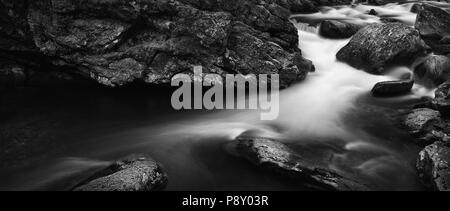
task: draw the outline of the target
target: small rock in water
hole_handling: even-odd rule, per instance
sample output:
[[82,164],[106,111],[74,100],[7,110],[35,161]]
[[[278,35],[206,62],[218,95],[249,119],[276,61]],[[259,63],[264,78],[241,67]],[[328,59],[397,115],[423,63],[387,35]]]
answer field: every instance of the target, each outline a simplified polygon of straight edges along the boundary
[[392,65],[411,65],[418,57],[426,55],[430,49],[421,38],[418,31],[404,24],[398,23],[389,23],[381,24],[377,23],[365,27],[357,32],[346,46],[341,49],[337,54],[337,59],[347,63],[355,68],[362,69],[370,73],[379,74],[384,73],[386,67]]
[[371,9],[368,13],[370,15],[377,16],[378,15],[378,11],[377,13],[375,9]]
[[98,172],[85,181],[75,187],[73,191],[148,191],[164,189],[167,183],[167,176],[163,171],[160,165],[147,155],[139,154],[135,154],[118,161],[106,168]]
[[363,27],[355,24],[340,21],[332,20],[326,20],[321,23],[319,31],[320,35],[327,38],[339,39],[348,38],[352,36],[362,28]]
[[448,80],[450,72],[450,58],[447,57],[442,55],[431,55],[426,58],[423,63],[419,64],[415,69],[416,76],[435,86],[438,86]]
[[414,80],[412,79],[405,79],[407,80],[391,81],[381,82],[376,84],[372,90],[372,92],[373,96],[378,97],[388,97],[397,96],[409,93],[411,90],[414,84]]
[[282,143],[272,139],[255,137],[240,136],[236,139],[235,148],[237,155],[246,159],[256,165],[288,177],[300,182],[305,186],[309,188],[320,190],[367,190],[368,188],[364,185],[350,179],[344,177],[329,169],[317,165],[305,159],[300,155],[295,153],[288,147]]
[[419,176],[424,185],[434,190],[443,191],[450,191],[450,150],[449,145],[441,142],[436,142],[436,143],[426,147],[423,151],[420,152],[419,158],[417,162],[417,169],[419,173]]
[[417,3],[412,6],[410,11],[413,13],[417,13],[421,10],[422,6],[422,4],[419,4]]

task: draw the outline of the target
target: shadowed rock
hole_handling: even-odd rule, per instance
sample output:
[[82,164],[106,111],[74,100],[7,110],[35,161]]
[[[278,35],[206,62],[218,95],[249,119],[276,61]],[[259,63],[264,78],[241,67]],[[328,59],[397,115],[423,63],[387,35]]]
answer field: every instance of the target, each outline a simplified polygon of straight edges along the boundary
[[340,21],[332,20],[326,20],[321,23],[319,31],[320,35],[327,38],[338,39],[349,38],[355,34],[358,30],[362,28],[363,27],[355,24]]
[[[259,73],[280,74],[281,86],[286,86],[305,77],[313,68],[312,63],[302,57],[298,45],[298,32],[289,20],[291,6],[297,1],[241,0],[158,0],[128,1],[122,0],[104,1],[40,0],[36,1],[16,0],[0,0],[0,9],[3,15],[0,21],[0,33],[7,35],[0,38],[0,49],[5,52],[21,55],[10,59],[16,60],[20,57],[39,56],[42,60],[58,69],[70,69],[74,73],[91,78],[102,84],[109,86],[119,86],[137,81],[143,81],[153,84],[167,84],[176,73],[192,73],[192,66],[202,65],[205,73],[216,73],[220,75],[241,73],[242,74]],[[20,61],[27,64],[26,59]]]
[[425,54],[429,48],[420,37],[418,31],[401,23],[388,23],[384,24],[372,24],[363,28],[356,33],[348,44],[337,53],[337,59],[347,63],[356,68],[365,70],[371,73],[379,74],[383,73],[386,67],[393,64],[402,64],[407,65],[411,64],[416,58]]
[[238,155],[246,159],[252,163],[268,170],[273,171],[299,182],[303,185],[312,189],[325,190],[367,190],[367,187],[364,186],[353,180],[346,178],[331,170],[317,165],[303,158],[302,155],[297,154],[285,145],[273,139],[242,136],[236,139],[235,148]]
[[428,45],[432,47],[433,51],[440,54],[445,54],[450,53],[450,44],[443,42],[441,42],[445,37],[450,36],[450,7],[446,9],[435,6],[428,4],[422,4],[422,6],[419,10],[416,21],[415,28],[419,30],[421,35]]
[[450,58],[440,55],[431,55],[426,58],[422,63],[417,66],[416,65],[415,72],[416,76],[423,80],[427,83],[429,83],[434,86],[438,86],[443,83],[449,79],[450,69]]
[[439,110],[442,115],[443,116],[447,118],[450,117],[450,81],[447,81],[439,86],[435,93],[435,98],[433,101],[433,105]]
[[381,82],[376,84],[372,90],[372,94],[377,97],[388,97],[397,96],[405,94],[410,93],[412,88],[414,84],[414,80],[412,79],[404,79],[406,80],[391,81]]
[[412,111],[406,116],[403,123],[406,127],[409,133],[416,138],[417,144],[421,146],[426,146],[431,144],[437,141],[442,141],[446,142],[449,138],[449,125],[448,121],[441,119],[441,115],[438,111],[427,108],[419,108]]
[[423,151],[420,152],[419,158],[417,162],[417,167],[419,174],[420,179],[422,180],[423,184],[430,188],[434,190],[443,191],[450,191],[450,149],[448,145],[441,142],[436,142],[436,143],[426,147]]
[[147,155],[132,155],[116,162],[105,169],[101,170],[84,182],[74,188],[75,191],[145,191],[160,190],[166,187],[167,181],[167,175],[162,170],[160,165]]

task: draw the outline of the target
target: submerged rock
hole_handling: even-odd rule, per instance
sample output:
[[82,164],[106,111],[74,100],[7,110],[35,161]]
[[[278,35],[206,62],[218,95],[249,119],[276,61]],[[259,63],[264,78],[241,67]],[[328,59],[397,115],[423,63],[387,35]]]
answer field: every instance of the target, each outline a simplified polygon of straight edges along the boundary
[[389,97],[401,95],[406,94],[410,92],[414,84],[414,80],[412,79],[407,79],[403,80],[393,81],[380,82],[375,85],[371,92],[373,96],[380,97]]
[[420,31],[421,35],[428,45],[432,47],[433,51],[440,54],[445,54],[450,53],[450,44],[441,43],[440,41],[445,37],[450,35],[450,11],[439,7],[428,4],[422,4],[422,6],[418,13],[415,28]]
[[426,58],[422,63],[415,67],[415,75],[427,82],[430,83],[435,86],[438,86],[443,83],[449,79],[450,69],[450,58],[445,56],[439,55],[431,55]]
[[363,27],[362,26],[350,23],[343,22],[343,21],[330,20],[326,20],[321,23],[319,30],[319,34],[326,38],[339,39],[348,38],[352,36],[359,30]]
[[302,155],[297,154],[285,145],[280,142],[271,139],[254,137],[241,136],[236,139],[236,143],[235,149],[238,155],[246,159],[252,163],[268,170],[276,172],[300,182],[305,186],[313,189],[324,190],[367,190],[366,186],[350,179],[346,178],[331,170],[317,165],[303,158]]
[[348,44],[337,53],[337,59],[347,63],[356,68],[365,70],[371,73],[379,74],[383,73],[385,68],[390,65],[397,64],[409,65],[417,58],[425,54],[429,48],[420,37],[418,31],[401,23],[387,23],[385,24],[372,24],[363,28],[355,34]]
[[121,160],[98,172],[94,175],[74,188],[75,191],[146,191],[159,190],[164,189],[167,183],[167,176],[163,171],[160,165],[147,155],[136,154],[138,155],[132,155]]
[[420,152],[419,158],[417,162],[417,169],[419,173],[419,176],[422,181],[424,185],[434,190],[443,191],[450,191],[450,150],[449,145],[441,142],[436,142],[436,143],[426,147],[423,151]]

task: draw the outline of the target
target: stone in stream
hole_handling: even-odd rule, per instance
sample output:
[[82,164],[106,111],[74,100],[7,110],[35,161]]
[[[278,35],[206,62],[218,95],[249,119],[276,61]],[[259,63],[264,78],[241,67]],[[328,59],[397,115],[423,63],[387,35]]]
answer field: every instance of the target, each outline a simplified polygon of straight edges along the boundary
[[428,52],[429,48],[420,37],[418,31],[406,25],[399,23],[376,23],[367,26],[358,31],[353,37],[347,45],[340,49],[336,56],[338,60],[347,63],[355,68],[362,69],[370,73],[379,74],[384,73],[386,67],[393,65],[411,65],[417,57],[424,56]]
[[170,0],[147,1],[49,0],[30,1],[24,0],[0,0],[0,11],[3,15],[0,21],[0,33],[6,35],[0,37],[0,50],[6,52],[23,65],[31,65],[30,56],[38,58],[35,65],[41,67],[43,63],[55,69],[77,74],[107,86],[120,86],[135,82],[145,82],[151,84],[167,84],[176,73],[192,73],[193,66],[202,65],[205,71],[221,75],[232,74],[280,74],[280,82],[285,86],[304,78],[313,67],[311,63],[302,57],[298,44],[298,31],[289,20],[290,13],[303,5],[319,6],[323,4],[333,4],[346,1],[304,1],[300,4],[295,0],[260,0],[256,1],[240,0]]
[[342,176],[330,169],[318,166],[312,162],[305,159],[301,155],[296,153],[284,144],[273,139],[247,136],[241,136],[236,139],[234,148],[238,156],[242,157],[249,161],[255,165],[270,171],[275,172],[299,182],[306,187],[319,190],[369,190],[366,186]]
[[409,93],[411,90],[414,84],[414,79],[404,79],[404,80],[380,82],[375,85],[371,92],[373,96],[378,97],[388,97],[397,96]]
[[160,164],[155,161],[147,155],[141,154],[135,154],[137,155],[132,155],[116,162],[104,169],[99,171],[85,181],[76,186],[73,190],[76,191],[147,191],[160,190],[164,189],[167,183],[167,175],[164,173]]
[[449,145],[441,142],[437,142],[428,146],[420,152],[419,157],[417,163],[417,169],[419,173],[419,176],[424,185],[434,190],[443,191],[450,191],[450,149]]
[[320,24],[319,33],[322,36],[327,38],[338,39],[349,38],[355,34],[356,32],[362,28],[362,26],[356,24],[348,23],[342,21],[332,20],[325,20]]
[[449,134],[450,134],[449,127],[450,126],[449,122],[441,118],[441,116],[439,112],[435,110],[427,108],[421,108],[413,110],[407,115],[403,121],[403,123],[410,134],[415,137],[416,143],[421,146],[426,146],[438,141],[448,142],[450,137]]
[[435,98],[432,103],[438,109],[442,115],[443,116],[447,118],[450,117],[450,81],[447,81],[439,86],[435,93]]
[[441,8],[428,4],[422,4],[422,7],[419,11],[416,21],[415,28],[419,31],[421,35],[428,45],[432,47],[433,51],[440,54],[446,54],[450,53],[450,44],[444,43],[440,41],[447,36],[450,36],[450,9]]
[[414,70],[417,77],[424,80],[429,83],[430,83],[435,86],[438,86],[443,83],[449,79],[450,69],[450,58],[446,56],[440,55],[429,55],[423,62],[416,66]]

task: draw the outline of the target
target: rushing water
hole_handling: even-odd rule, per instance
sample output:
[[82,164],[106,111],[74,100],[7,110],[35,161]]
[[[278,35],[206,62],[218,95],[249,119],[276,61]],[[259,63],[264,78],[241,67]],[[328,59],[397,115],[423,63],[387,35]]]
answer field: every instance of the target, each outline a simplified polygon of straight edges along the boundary
[[[339,172],[374,186],[379,189],[396,190],[413,190],[420,189],[414,166],[418,150],[408,135],[398,127],[399,110],[411,105],[422,97],[432,95],[432,91],[416,84],[411,94],[401,97],[377,99],[370,96],[370,89],[378,82],[396,79],[403,73],[412,71],[407,67],[393,68],[389,75],[375,76],[353,68],[336,60],[335,56],[338,50],[346,44],[349,40],[331,40],[320,37],[314,24],[324,19],[337,19],[361,24],[380,22],[380,18],[364,14],[373,7],[383,16],[397,19],[411,26],[416,16],[409,11],[411,4],[391,4],[381,7],[366,6],[324,7],[320,13],[293,16],[294,20],[309,22],[314,25],[294,22],[299,30],[300,46],[305,57],[313,61],[317,71],[310,74],[306,80],[280,92],[280,115],[277,120],[269,122],[259,121],[259,111],[174,112],[170,110],[168,100],[155,103],[155,99],[170,98],[170,91],[164,97],[150,93],[107,95],[103,93],[84,93],[68,98],[66,104],[57,107],[64,115],[64,121],[72,123],[70,127],[62,129],[66,132],[58,137],[63,148],[58,150],[50,148],[39,158],[31,159],[25,167],[9,168],[0,170],[0,188],[5,189],[63,189],[72,184],[80,173],[108,165],[104,160],[114,160],[131,153],[148,153],[164,165],[169,177],[169,190],[297,190],[301,188],[291,182],[262,171],[242,160],[229,155],[226,151],[227,144],[241,133],[251,130],[258,135],[280,139],[293,148]],[[45,108],[53,101],[35,102]]]

